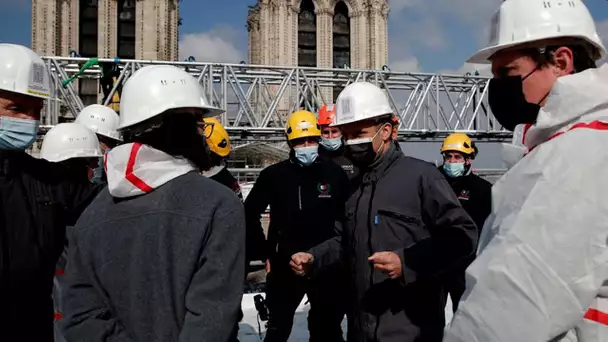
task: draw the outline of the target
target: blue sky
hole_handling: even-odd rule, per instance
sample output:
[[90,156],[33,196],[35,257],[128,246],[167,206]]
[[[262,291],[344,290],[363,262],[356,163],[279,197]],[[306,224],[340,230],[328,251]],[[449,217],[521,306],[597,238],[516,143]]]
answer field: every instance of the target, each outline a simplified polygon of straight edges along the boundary
[[[465,59],[484,41],[490,16],[502,0],[389,0],[391,11],[389,18],[389,64],[394,68],[431,72],[444,71],[456,71],[461,68]],[[198,61],[208,60],[237,62],[246,59],[247,35],[245,27],[245,19],[247,15],[247,5],[253,4],[256,0],[183,0],[180,7],[183,24],[181,31],[183,55],[196,55]],[[29,45],[31,30],[30,16],[31,0],[0,0],[0,42],[9,42]],[[587,0],[586,3],[598,23],[598,30],[608,38],[608,0]]]

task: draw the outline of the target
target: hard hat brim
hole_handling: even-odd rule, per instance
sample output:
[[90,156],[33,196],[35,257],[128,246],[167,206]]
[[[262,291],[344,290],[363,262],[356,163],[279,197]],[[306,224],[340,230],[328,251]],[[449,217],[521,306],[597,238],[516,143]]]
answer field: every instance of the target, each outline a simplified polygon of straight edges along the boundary
[[50,95],[47,96],[43,95],[36,94],[28,92],[19,91],[6,89],[0,88],[1,91],[9,92],[17,94],[24,95],[28,96],[45,100],[51,100],[55,101],[62,102],[60,99],[54,98]]
[[467,59],[466,63],[479,64],[492,64],[491,59],[493,55],[501,51],[522,45],[550,39],[561,38],[578,38],[592,45],[597,49],[600,55],[600,59],[606,57],[606,50],[604,46],[599,46],[596,42],[592,42],[586,37],[578,35],[570,35],[572,34],[561,35],[557,34],[544,37],[541,39],[525,39],[492,46],[481,49]]
[[338,127],[358,122],[365,121],[388,115],[390,115],[393,113],[386,113],[384,114],[380,114],[363,118],[355,118],[338,123],[333,123],[328,127]]
[[[195,106],[181,107],[182,108],[189,108],[202,109],[203,111],[202,118],[213,117],[218,116],[226,112],[225,110],[219,108],[200,105],[202,106],[193,105]],[[119,125],[118,130],[120,131],[128,129],[139,124],[155,117],[163,113],[150,117],[144,120],[134,122],[123,125]],[[171,108],[166,111],[171,110],[180,109],[180,107],[174,107],[176,108]]]
[[226,111],[220,108],[214,107],[200,107],[205,110],[204,118],[218,116],[224,114]]

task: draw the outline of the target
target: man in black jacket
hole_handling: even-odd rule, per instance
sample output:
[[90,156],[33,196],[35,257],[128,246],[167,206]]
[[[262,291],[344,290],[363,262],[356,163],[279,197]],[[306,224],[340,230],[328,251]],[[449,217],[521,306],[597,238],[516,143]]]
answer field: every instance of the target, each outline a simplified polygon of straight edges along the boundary
[[43,100],[50,98],[50,75],[44,63],[38,55],[26,47],[9,44],[0,44],[0,81],[0,111],[0,327],[3,341],[20,342],[50,342],[54,341],[53,318],[53,303],[51,297],[56,262],[63,250],[66,225],[73,225],[81,213],[97,193],[99,189],[89,182],[71,177],[65,168],[42,159],[35,159],[25,152],[36,139]]
[[348,342],[441,342],[445,324],[443,291],[440,277],[474,254],[477,240],[477,228],[460,205],[445,179],[432,164],[405,156],[394,148],[392,110],[386,95],[379,87],[367,82],[356,82],[346,87],[338,98],[336,124],[341,128],[349,154],[361,169],[361,184],[348,200],[344,218],[336,226],[339,235],[305,252],[292,255],[291,267],[299,275],[309,274],[341,260],[345,262],[350,275]]
[[[444,162],[440,169],[448,181],[462,206],[474,221],[478,228],[478,238],[485,221],[491,212],[491,183],[472,173],[472,161],[478,153],[477,148],[470,138],[466,134],[460,133],[454,133],[447,137],[442,144],[441,151]],[[445,282],[446,289],[451,298],[453,311],[456,312],[460,300],[466,288],[465,275],[465,271],[469,264],[474,260],[474,255],[461,266],[460,268],[451,274],[446,275]]]
[[311,307],[308,318],[310,337],[310,341],[321,341],[334,342],[342,340],[342,333],[340,325],[344,315],[340,303],[340,294],[345,289],[336,287],[337,281],[333,269],[313,274],[309,278],[298,277],[291,270],[289,264],[291,255],[300,250],[306,250],[334,236],[334,221],[342,216],[344,202],[348,192],[348,178],[341,168],[332,162],[318,158],[318,142],[321,134],[314,114],[306,111],[299,111],[292,114],[287,123],[286,132],[291,151],[290,159],[270,166],[263,170],[245,202],[248,228],[250,232],[261,232],[260,215],[270,205],[270,223],[266,250],[270,263],[270,272],[267,277],[267,300],[270,316],[265,342],[287,341],[292,329],[294,314],[304,295],[308,297]]

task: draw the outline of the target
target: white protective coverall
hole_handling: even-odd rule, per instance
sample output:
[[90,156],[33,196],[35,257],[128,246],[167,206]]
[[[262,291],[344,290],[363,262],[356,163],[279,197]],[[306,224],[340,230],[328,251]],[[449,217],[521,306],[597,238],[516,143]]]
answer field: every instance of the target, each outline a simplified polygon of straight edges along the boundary
[[467,290],[444,338],[444,342],[538,342],[555,341],[608,342],[608,172],[608,65],[598,68],[559,78],[554,85],[545,105],[539,113],[537,123],[526,130],[524,143],[530,152],[509,170],[493,187],[493,212],[485,223],[479,247],[480,254],[467,270]]

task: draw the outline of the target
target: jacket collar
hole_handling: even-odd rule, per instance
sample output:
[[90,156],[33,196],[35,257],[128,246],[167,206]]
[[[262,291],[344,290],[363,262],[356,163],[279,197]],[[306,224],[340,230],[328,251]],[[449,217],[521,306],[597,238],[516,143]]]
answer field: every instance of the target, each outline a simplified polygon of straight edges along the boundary
[[384,153],[374,162],[368,167],[364,169],[363,179],[363,183],[367,183],[376,182],[386,174],[391,167],[399,158],[403,157],[402,153],[396,149],[395,145],[391,142],[388,150]]

